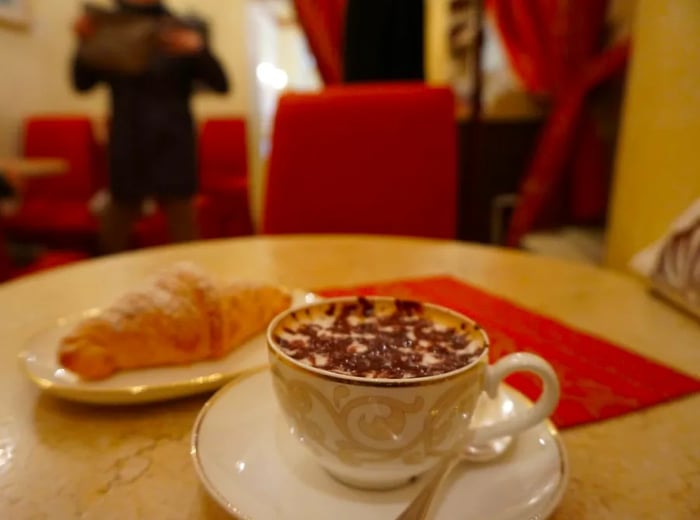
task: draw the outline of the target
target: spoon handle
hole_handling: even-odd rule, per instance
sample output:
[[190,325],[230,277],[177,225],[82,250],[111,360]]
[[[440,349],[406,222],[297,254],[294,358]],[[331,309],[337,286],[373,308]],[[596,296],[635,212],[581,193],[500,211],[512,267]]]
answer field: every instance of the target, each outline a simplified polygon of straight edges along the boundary
[[433,472],[420,492],[395,520],[424,520],[428,518],[431,511],[431,507],[438,492],[446,478],[460,461],[459,455],[455,454],[452,456],[444,459]]

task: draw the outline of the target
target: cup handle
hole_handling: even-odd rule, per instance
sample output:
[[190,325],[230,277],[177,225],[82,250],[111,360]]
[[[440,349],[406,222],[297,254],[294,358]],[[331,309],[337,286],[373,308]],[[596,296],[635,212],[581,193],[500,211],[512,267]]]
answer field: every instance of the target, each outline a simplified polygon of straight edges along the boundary
[[471,430],[472,434],[470,444],[477,445],[485,443],[495,438],[515,435],[537,424],[549,416],[554,410],[559,400],[560,388],[557,376],[550,364],[540,357],[532,354],[524,353],[514,353],[504,357],[494,364],[486,367],[484,389],[490,398],[496,398],[499,386],[503,379],[513,373],[522,371],[535,373],[543,381],[543,390],[539,398],[532,407],[505,420]]

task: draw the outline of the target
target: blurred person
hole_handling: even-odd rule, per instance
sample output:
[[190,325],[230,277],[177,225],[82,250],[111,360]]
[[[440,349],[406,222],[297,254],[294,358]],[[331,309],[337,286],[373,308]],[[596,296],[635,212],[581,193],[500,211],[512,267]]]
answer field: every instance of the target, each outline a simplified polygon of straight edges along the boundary
[[[127,249],[133,225],[141,214],[142,203],[148,198],[155,198],[166,216],[171,241],[178,242],[196,239],[198,235],[193,199],[197,188],[195,141],[195,128],[190,107],[190,99],[196,86],[202,84],[215,92],[226,93],[229,87],[227,76],[220,63],[210,50],[203,24],[167,23],[159,30],[158,49],[145,72],[134,75],[104,71],[83,62],[77,53],[73,60],[73,85],[79,91],[88,91],[100,82],[108,85],[111,92],[111,113],[109,147],[109,199],[100,217],[100,242],[103,253],[112,253]],[[157,18],[166,22],[175,18],[161,0],[117,0],[118,12]],[[88,42],[98,28],[89,14],[84,14],[75,22],[74,31],[81,42]]]

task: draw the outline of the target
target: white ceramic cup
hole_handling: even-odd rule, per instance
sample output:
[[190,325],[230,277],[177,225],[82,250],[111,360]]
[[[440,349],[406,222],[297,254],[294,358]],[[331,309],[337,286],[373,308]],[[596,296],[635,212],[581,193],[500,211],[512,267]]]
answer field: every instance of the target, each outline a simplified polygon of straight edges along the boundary
[[[283,312],[270,323],[267,334],[268,354],[276,396],[291,431],[330,474],[342,482],[352,486],[371,489],[387,489],[399,486],[431,468],[442,458],[469,444],[478,445],[502,436],[515,435],[547,418],[553,411],[559,399],[559,384],[555,372],[545,360],[532,354],[517,353],[506,356],[492,365],[488,364],[488,337],[485,331],[471,319],[444,307],[425,303],[422,312],[440,321],[462,326],[469,331],[470,339],[481,342],[484,348],[478,359],[460,369],[427,377],[392,379],[357,377],[312,367],[287,355],[278,344],[279,333],[291,317],[319,315],[331,305],[341,305],[359,301],[354,297],[327,299]],[[480,394],[484,391],[492,398],[496,396],[501,381],[511,373],[533,372],[543,381],[543,391],[534,406],[499,422],[478,428],[469,427]],[[374,306],[394,305],[394,298],[369,297]]]

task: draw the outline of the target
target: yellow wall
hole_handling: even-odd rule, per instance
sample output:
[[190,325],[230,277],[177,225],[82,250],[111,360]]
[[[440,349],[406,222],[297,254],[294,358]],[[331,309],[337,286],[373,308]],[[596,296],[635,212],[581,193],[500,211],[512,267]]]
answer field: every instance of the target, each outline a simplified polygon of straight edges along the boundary
[[633,254],[658,238],[676,216],[700,196],[700,0],[640,0],[633,30],[634,37],[633,57],[629,73],[622,128],[617,160],[608,239],[607,263],[613,267],[624,268]]
[[[76,112],[99,116],[105,114],[107,99],[103,90],[86,95],[77,95],[71,89],[68,79],[68,61],[75,45],[70,27],[82,4],[82,0],[34,0],[32,4],[32,23],[28,29],[20,30],[0,25],[0,155],[16,153],[21,119],[28,114],[46,112]],[[191,10],[209,19],[212,24],[213,47],[234,80],[234,92],[224,97],[206,94],[197,96],[194,109],[199,117],[214,113],[237,114],[249,114],[251,91],[246,50],[245,0],[171,0],[167,3],[178,11]],[[110,4],[109,0],[93,1],[93,3]]]
[[449,29],[449,5],[447,0],[425,0],[425,38],[424,49],[425,57],[424,61],[426,81],[431,84],[440,85],[448,84],[450,80],[449,45],[448,33]]

